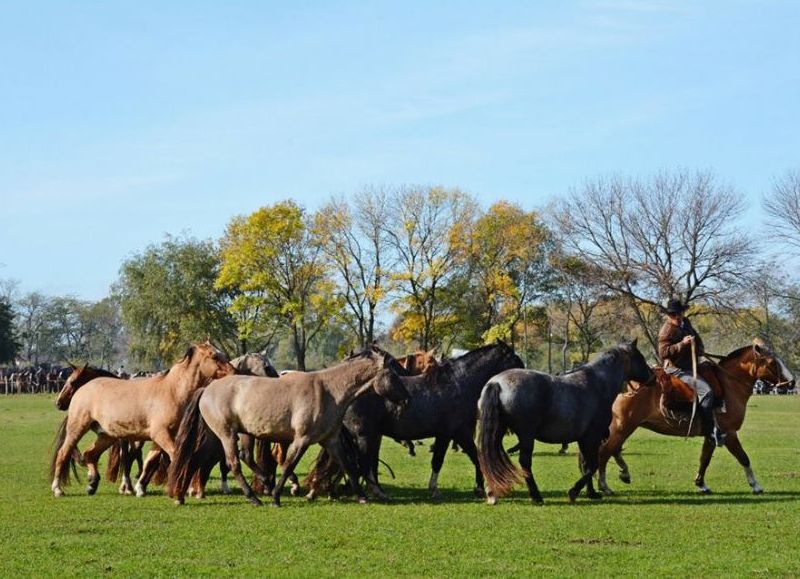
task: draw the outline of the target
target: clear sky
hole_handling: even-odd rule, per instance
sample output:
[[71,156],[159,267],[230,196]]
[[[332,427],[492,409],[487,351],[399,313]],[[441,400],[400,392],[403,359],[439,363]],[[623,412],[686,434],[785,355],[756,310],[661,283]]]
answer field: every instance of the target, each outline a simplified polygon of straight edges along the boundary
[[105,296],[123,260],[169,233],[218,237],[231,217],[290,196],[313,209],[331,194],[346,194],[366,185],[418,183],[461,187],[487,204],[501,196],[533,209],[589,178],[615,173],[641,175],[679,166],[712,170],[746,195],[754,208],[749,221],[759,226],[758,201],[776,175],[800,164],[800,1],[698,1],[609,0],[562,2],[45,2],[0,0],[0,265],[0,277],[20,280],[22,290],[95,299]]

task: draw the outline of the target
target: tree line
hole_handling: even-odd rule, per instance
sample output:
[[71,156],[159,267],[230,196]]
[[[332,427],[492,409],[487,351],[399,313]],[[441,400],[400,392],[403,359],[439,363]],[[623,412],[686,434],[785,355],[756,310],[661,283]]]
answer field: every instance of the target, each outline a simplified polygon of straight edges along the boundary
[[502,199],[485,208],[472,196],[458,189],[426,186],[374,187],[331,199],[314,212],[288,199],[231,219],[219,240],[168,236],[125,261],[109,297],[94,304],[68,297],[49,298],[36,293],[0,298],[0,323],[15,331],[0,331],[0,354],[8,360],[10,350],[24,360],[79,359],[107,365],[124,356],[141,367],[162,368],[174,360],[189,341],[209,337],[232,354],[266,350],[284,366],[303,369],[325,365],[349,350],[380,340],[398,351],[471,348],[499,339],[511,342],[531,366],[559,372],[588,359],[591,353],[634,332],[655,351],[661,304],[672,295],[693,306],[690,314],[711,347],[727,352],[757,335],[774,344],[789,361],[800,362],[797,340],[800,286],[784,265],[800,242],[800,172],[788,172],[774,182],[762,205],[771,222],[748,228],[742,221],[746,207],[742,195],[707,171],[674,170],[642,178],[616,176],[589,181],[537,212]]

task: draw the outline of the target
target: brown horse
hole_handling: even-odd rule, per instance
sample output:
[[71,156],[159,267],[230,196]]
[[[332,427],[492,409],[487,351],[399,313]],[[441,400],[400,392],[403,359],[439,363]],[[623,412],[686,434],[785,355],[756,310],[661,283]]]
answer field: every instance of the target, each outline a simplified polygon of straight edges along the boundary
[[419,351],[402,357],[397,359],[398,363],[407,371],[408,375],[429,375],[440,366],[434,355],[435,349],[427,351]]
[[[741,347],[721,359],[718,366],[717,376],[723,388],[725,413],[717,409],[716,416],[719,426],[727,435],[725,446],[743,467],[748,482],[754,493],[759,494],[763,492],[753,473],[750,460],[743,448],[737,434],[743,424],[746,408],[756,380],[762,378],[777,383],[794,384],[795,378],[786,366],[774,352],[760,342],[755,342],[752,346]],[[618,396],[613,405],[609,439],[602,446],[599,457],[598,484],[605,494],[613,494],[606,481],[606,466],[610,457],[614,455],[621,469],[619,478],[627,483],[631,481],[628,467],[621,456],[622,445],[639,426],[669,436],[686,436],[690,420],[688,414],[682,417],[663,412],[661,402],[661,387],[643,387],[633,382],[628,391]],[[695,483],[702,493],[712,492],[705,484],[704,476],[715,449],[714,441],[706,437],[701,451],[700,464]],[[694,420],[691,436],[702,436],[699,420]]]
[[[229,467],[248,500],[255,505],[262,504],[242,475],[238,452],[238,434],[242,433],[277,442],[290,442],[282,474],[273,492],[273,506],[279,506],[281,493],[286,481],[309,446],[318,442],[357,480],[355,462],[345,459],[339,436],[345,411],[357,397],[371,390],[394,400],[405,400],[409,396],[396,374],[397,363],[390,355],[374,347],[347,358],[344,362],[323,371],[289,373],[277,379],[241,376],[232,376],[214,382],[203,391],[195,394],[181,422],[177,442],[177,451],[170,472],[168,492],[182,504],[189,483],[197,469],[194,459],[196,447],[204,441],[206,428],[210,428],[222,442]],[[356,481],[358,495],[363,502],[367,499]],[[256,467],[255,474],[263,479],[265,474]]]
[[139,440],[152,440],[154,444],[145,461],[142,475],[136,485],[137,496],[144,496],[153,466],[157,466],[161,448],[172,458],[175,449],[174,436],[185,406],[194,391],[208,384],[211,380],[232,374],[234,370],[226,356],[209,343],[190,346],[182,359],[167,372],[151,378],[127,380],[115,378],[96,378],[75,392],[66,417],[58,430],[51,468],[53,479],[51,487],[55,496],[63,496],[62,484],[68,481],[73,449],[88,430],[94,429],[98,435],[94,443],[83,455],[89,471],[87,493],[95,494],[100,479],[97,469],[97,462],[102,453],[118,439]]
[[[116,440],[111,449],[106,474],[107,481],[116,482],[121,468],[123,480],[119,490],[120,494],[132,494],[133,488],[130,477],[131,467],[134,460],[139,463],[140,475],[142,468],[142,441],[131,443],[124,440]],[[66,411],[74,394],[79,388],[95,378],[105,377],[110,378],[117,378],[118,376],[112,372],[85,364],[80,367],[70,364],[72,371],[65,381],[60,391],[55,403],[59,410]],[[73,459],[82,464],[82,457],[77,447],[73,451]]]

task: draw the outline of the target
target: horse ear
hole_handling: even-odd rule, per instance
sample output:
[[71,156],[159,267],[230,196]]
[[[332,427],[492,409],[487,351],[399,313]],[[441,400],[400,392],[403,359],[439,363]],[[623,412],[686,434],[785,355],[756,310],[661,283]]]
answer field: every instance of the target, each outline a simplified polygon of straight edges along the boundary
[[635,337],[630,343],[630,345],[632,349],[636,349],[637,347],[638,341],[638,337]]

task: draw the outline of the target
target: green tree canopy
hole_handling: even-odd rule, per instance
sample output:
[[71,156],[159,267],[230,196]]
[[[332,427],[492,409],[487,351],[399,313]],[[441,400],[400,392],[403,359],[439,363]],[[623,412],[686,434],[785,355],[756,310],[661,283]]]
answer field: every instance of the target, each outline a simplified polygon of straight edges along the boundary
[[213,242],[168,236],[162,243],[150,246],[142,253],[124,262],[115,292],[121,306],[122,316],[130,342],[130,353],[135,360],[150,366],[161,367],[179,357],[189,342],[209,337],[230,350],[236,350],[235,325],[227,309],[229,301],[227,293],[216,288],[214,284],[220,269],[219,253]]

